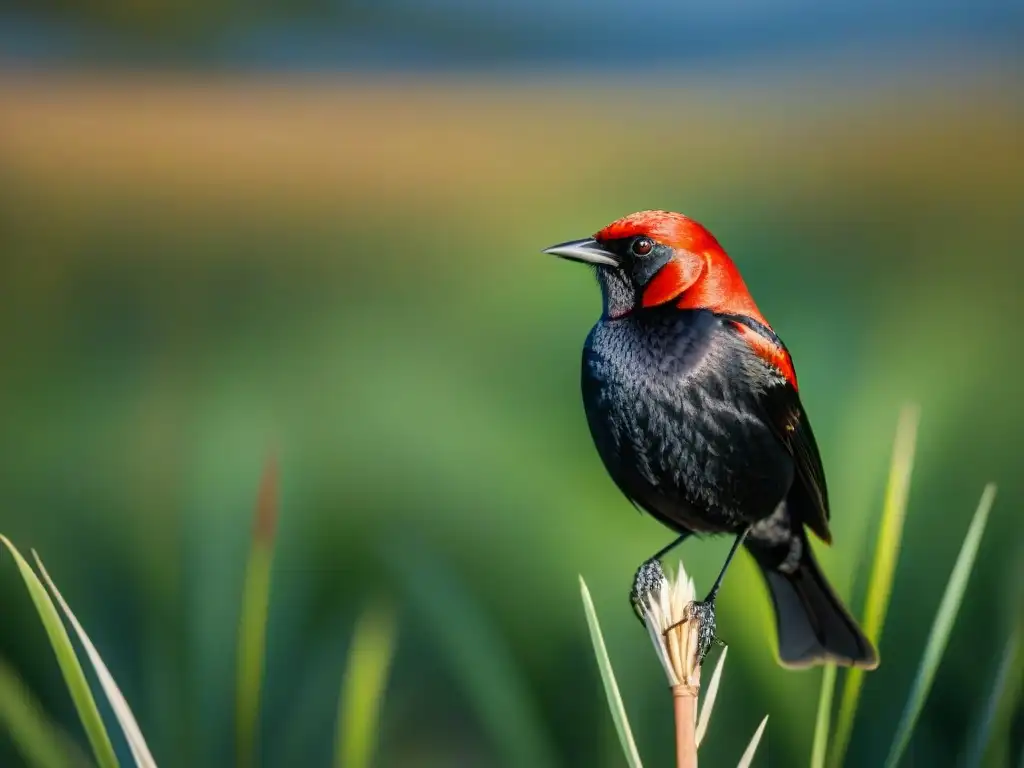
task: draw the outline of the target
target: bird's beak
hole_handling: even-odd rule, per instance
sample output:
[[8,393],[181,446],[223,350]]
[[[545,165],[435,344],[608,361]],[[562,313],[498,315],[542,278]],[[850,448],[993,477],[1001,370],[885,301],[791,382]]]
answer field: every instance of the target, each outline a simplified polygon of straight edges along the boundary
[[591,264],[618,267],[619,261],[615,254],[606,250],[593,238],[588,238],[566,242],[543,249],[543,253],[554,255],[567,259]]

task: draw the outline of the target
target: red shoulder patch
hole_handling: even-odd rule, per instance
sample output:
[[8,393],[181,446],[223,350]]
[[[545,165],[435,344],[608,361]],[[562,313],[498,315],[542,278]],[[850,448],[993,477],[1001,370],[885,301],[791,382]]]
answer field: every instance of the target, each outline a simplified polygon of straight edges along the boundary
[[743,323],[733,321],[734,325],[756,354],[776,368],[787,381],[793,386],[794,390],[798,390],[798,386],[794,367],[790,356],[785,349],[775,344],[769,339]]

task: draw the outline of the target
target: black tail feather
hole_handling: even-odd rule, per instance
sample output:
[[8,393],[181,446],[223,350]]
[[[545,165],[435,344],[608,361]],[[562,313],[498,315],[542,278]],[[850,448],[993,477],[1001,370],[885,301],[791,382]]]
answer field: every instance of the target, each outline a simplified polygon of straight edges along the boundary
[[757,561],[764,576],[774,605],[780,662],[785,667],[802,668],[827,663],[871,669],[878,667],[878,655],[871,641],[866,637],[827,581],[814,556],[807,539],[802,537],[802,550],[797,568],[790,570],[780,568],[777,558],[754,546],[747,546]]

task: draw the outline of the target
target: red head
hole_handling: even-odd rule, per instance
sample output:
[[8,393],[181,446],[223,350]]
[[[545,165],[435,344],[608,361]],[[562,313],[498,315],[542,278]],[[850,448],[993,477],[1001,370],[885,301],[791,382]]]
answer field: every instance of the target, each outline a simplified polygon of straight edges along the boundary
[[[761,325],[773,336],[769,325],[757,307],[734,263],[711,233],[697,222],[679,213],[650,210],[631,214],[604,227],[591,238],[564,243],[549,248],[544,252],[595,265],[602,289],[605,315],[611,319],[622,318],[637,310],[673,303],[678,309],[706,309],[721,315],[741,316]],[[785,350],[780,349],[786,360],[773,360],[795,384]],[[751,337],[752,344],[762,344]]]

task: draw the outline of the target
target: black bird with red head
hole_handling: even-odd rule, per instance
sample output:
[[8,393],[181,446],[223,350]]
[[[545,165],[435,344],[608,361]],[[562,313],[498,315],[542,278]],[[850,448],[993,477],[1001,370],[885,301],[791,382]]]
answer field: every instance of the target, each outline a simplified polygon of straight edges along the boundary
[[[826,662],[872,669],[879,663],[876,651],[834,592],[815,560],[806,531],[831,544],[829,501],[823,468],[811,426],[800,400],[795,370],[788,351],[755,304],[735,264],[714,237],[700,224],[678,213],[645,210],[615,221],[591,237],[550,247],[544,252],[594,266],[602,293],[603,313],[585,340],[582,365],[582,392],[587,420],[600,457],[614,482],[628,499],[679,535],[657,558],[692,534],[730,534],[751,553],[764,576],[775,608],[779,658],[783,665],[798,668]],[[725,572],[724,567],[707,600],[713,603]]]

